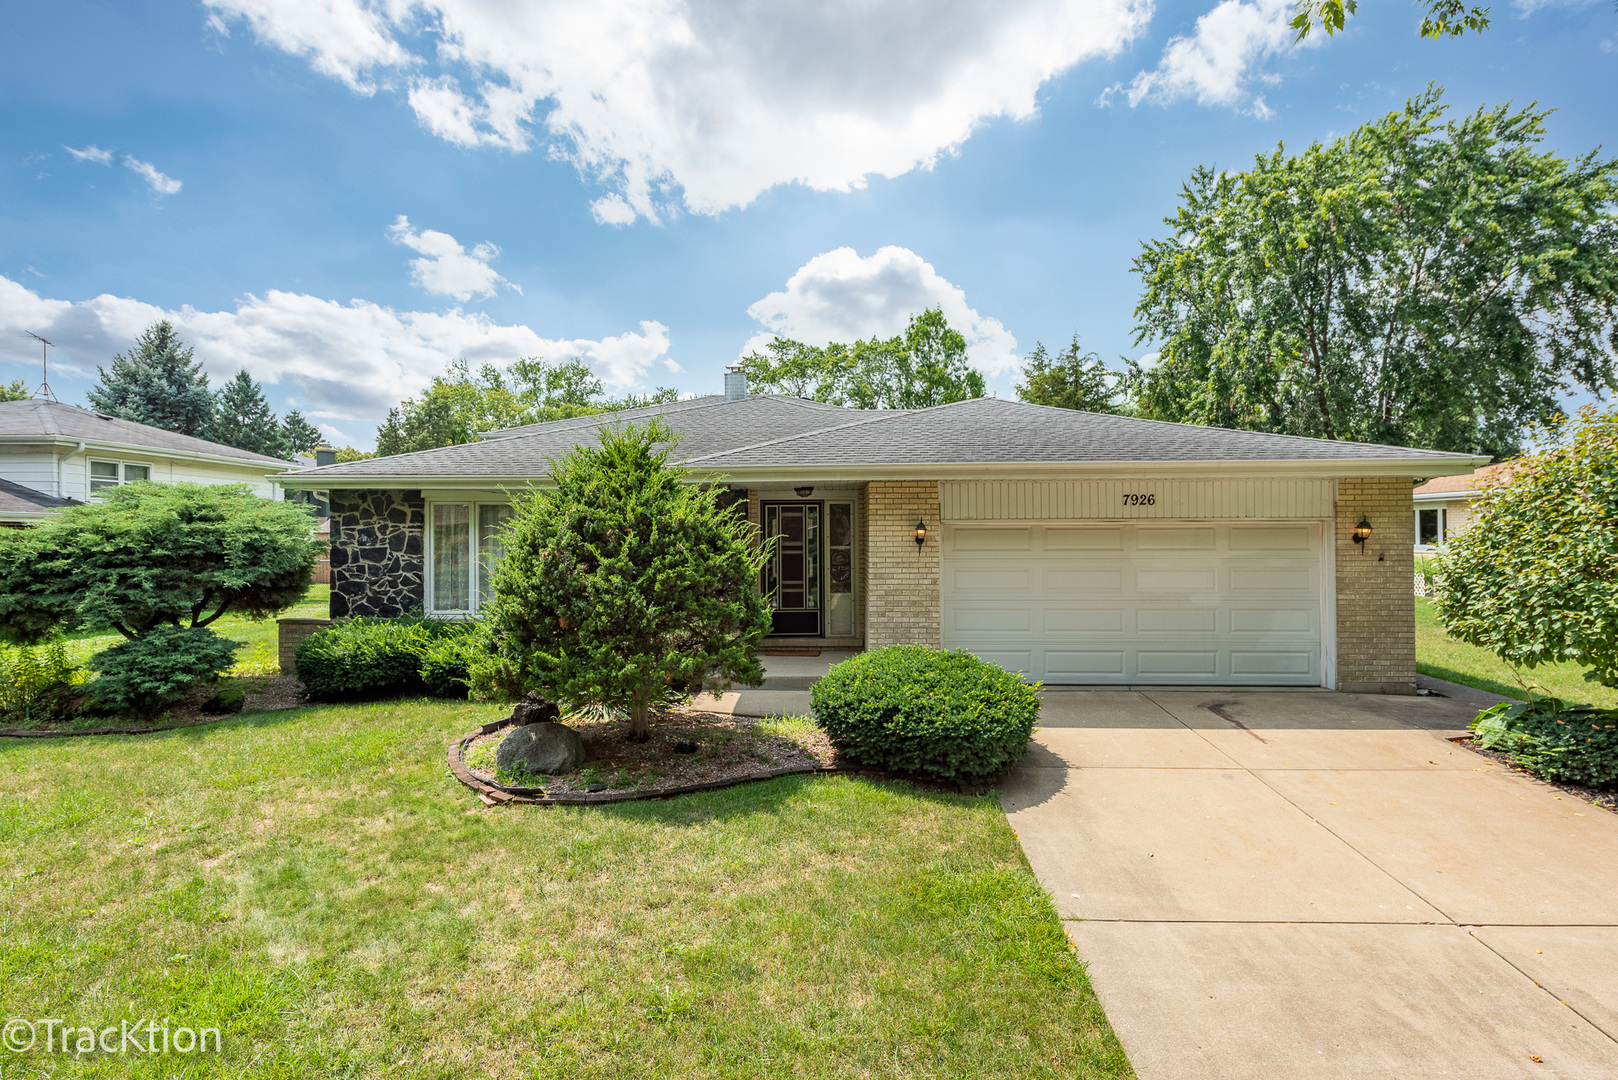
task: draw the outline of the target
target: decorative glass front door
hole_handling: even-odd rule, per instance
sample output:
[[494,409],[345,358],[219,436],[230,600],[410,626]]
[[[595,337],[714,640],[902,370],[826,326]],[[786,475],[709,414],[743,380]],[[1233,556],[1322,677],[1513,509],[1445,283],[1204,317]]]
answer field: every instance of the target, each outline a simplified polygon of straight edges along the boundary
[[817,502],[763,504],[765,539],[774,542],[772,554],[764,569],[764,591],[773,609],[773,635],[820,636],[823,632],[822,615],[821,526],[822,504]]

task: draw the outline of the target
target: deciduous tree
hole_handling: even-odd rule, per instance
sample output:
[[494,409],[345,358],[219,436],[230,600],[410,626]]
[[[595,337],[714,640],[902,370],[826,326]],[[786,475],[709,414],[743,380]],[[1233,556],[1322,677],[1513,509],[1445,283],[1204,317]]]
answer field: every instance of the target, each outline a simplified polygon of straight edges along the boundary
[[1184,188],[1170,237],[1148,243],[1133,266],[1145,285],[1137,310],[1137,341],[1160,341],[1161,363],[1130,372],[1131,390],[1142,413],[1156,418],[1320,437],[1509,455],[1526,426],[1549,415],[1570,383],[1594,389],[1614,386],[1614,323],[1618,313],[1618,162],[1591,153],[1569,160],[1541,148],[1546,112],[1502,106],[1445,122],[1440,89],[1432,88],[1401,110],[1294,156],[1281,147],[1240,174],[1199,167]]
[[1040,342],[1025,359],[1022,374],[1024,379],[1015,387],[1019,399],[1029,403],[1091,412],[1114,413],[1119,411],[1116,401],[1121,376],[1108,368],[1094,351],[1086,352],[1081,347],[1079,337],[1075,334],[1070,345],[1053,359]]
[[750,524],[734,508],[721,505],[716,488],[691,482],[667,461],[672,433],[658,421],[643,427],[602,428],[598,446],[578,448],[554,463],[548,488],[519,499],[503,537],[505,554],[493,571],[493,600],[483,609],[489,655],[474,666],[474,683],[482,691],[517,696],[536,694],[573,705],[597,704],[628,710],[633,738],[649,738],[649,711],[699,691],[711,680],[758,685],[764,674],[755,650],[772,623],[769,609],[757,586],[764,559]]
[[797,396],[857,408],[914,409],[985,396],[984,376],[969,364],[965,337],[949,326],[940,309],[932,308],[912,317],[903,334],[890,338],[813,346],[780,337],[741,360],[740,368],[756,390]]
[[1585,678],[1618,688],[1618,407],[1600,411],[1588,405],[1573,419],[1554,418],[1540,433],[1533,452],[1516,461],[1506,482],[1485,488],[1475,503],[1472,522],[1449,540],[1438,567],[1444,584],[1434,602],[1438,617],[1452,636],[1491,650],[1512,665],[1533,668],[1543,663],[1572,662],[1589,670]]

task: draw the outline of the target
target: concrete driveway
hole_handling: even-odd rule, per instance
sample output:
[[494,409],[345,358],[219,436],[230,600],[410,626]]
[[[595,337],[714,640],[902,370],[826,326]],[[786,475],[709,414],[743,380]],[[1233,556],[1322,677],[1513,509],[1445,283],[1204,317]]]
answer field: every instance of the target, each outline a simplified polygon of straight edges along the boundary
[[1210,1078],[1414,1078],[1618,1077],[1618,816],[1499,767],[1449,742],[1478,709],[1455,699],[1360,697],[1324,692],[1080,691],[1048,688],[1036,748],[1001,788],[1004,807],[1039,879],[1050,893],[1142,1080]]

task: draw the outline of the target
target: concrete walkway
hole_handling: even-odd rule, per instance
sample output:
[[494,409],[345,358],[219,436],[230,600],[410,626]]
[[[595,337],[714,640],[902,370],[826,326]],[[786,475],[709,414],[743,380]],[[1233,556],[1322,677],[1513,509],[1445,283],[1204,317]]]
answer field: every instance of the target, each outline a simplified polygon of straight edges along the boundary
[[1454,699],[1359,697],[1322,692],[1048,690],[1035,749],[1002,788],[1002,803],[1037,875],[1053,896],[1115,1028],[1143,1080],[1416,1078],[1618,1077],[1618,816],[1513,773],[1446,741],[1477,712],[1477,704]]

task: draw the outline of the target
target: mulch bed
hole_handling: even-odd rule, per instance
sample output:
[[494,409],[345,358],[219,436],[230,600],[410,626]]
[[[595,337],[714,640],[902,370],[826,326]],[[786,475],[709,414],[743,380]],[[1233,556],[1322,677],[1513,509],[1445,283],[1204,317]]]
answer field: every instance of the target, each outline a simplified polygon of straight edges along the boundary
[[[470,776],[486,785],[529,796],[592,796],[588,801],[620,801],[625,798],[654,797],[720,787],[759,777],[840,769],[842,763],[822,731],[815,729],[783,735],[767,728],[767,723],[751,718],[699,711],[673,711],[653,717],[651,739],[643,744],[630,741],[628,720],[567,721],[584,739],[586,750],[585,766],[572,773],[544,778],[543,784],[527,787],[501,783],[494,766],[494,748],[512,729],[491,724],[458,744],[461,761]],[[694,746],[695,751],[681,752],[676,748]]]
[[1472,737],[1451,740],[1457,744],[1512,771],[1551,785],[1579,799],[1612,812],[1618,813],[1618,790],[1591,788],[1572,783],[1545,780],[1517,763],[1507,754],[1483,747]]

